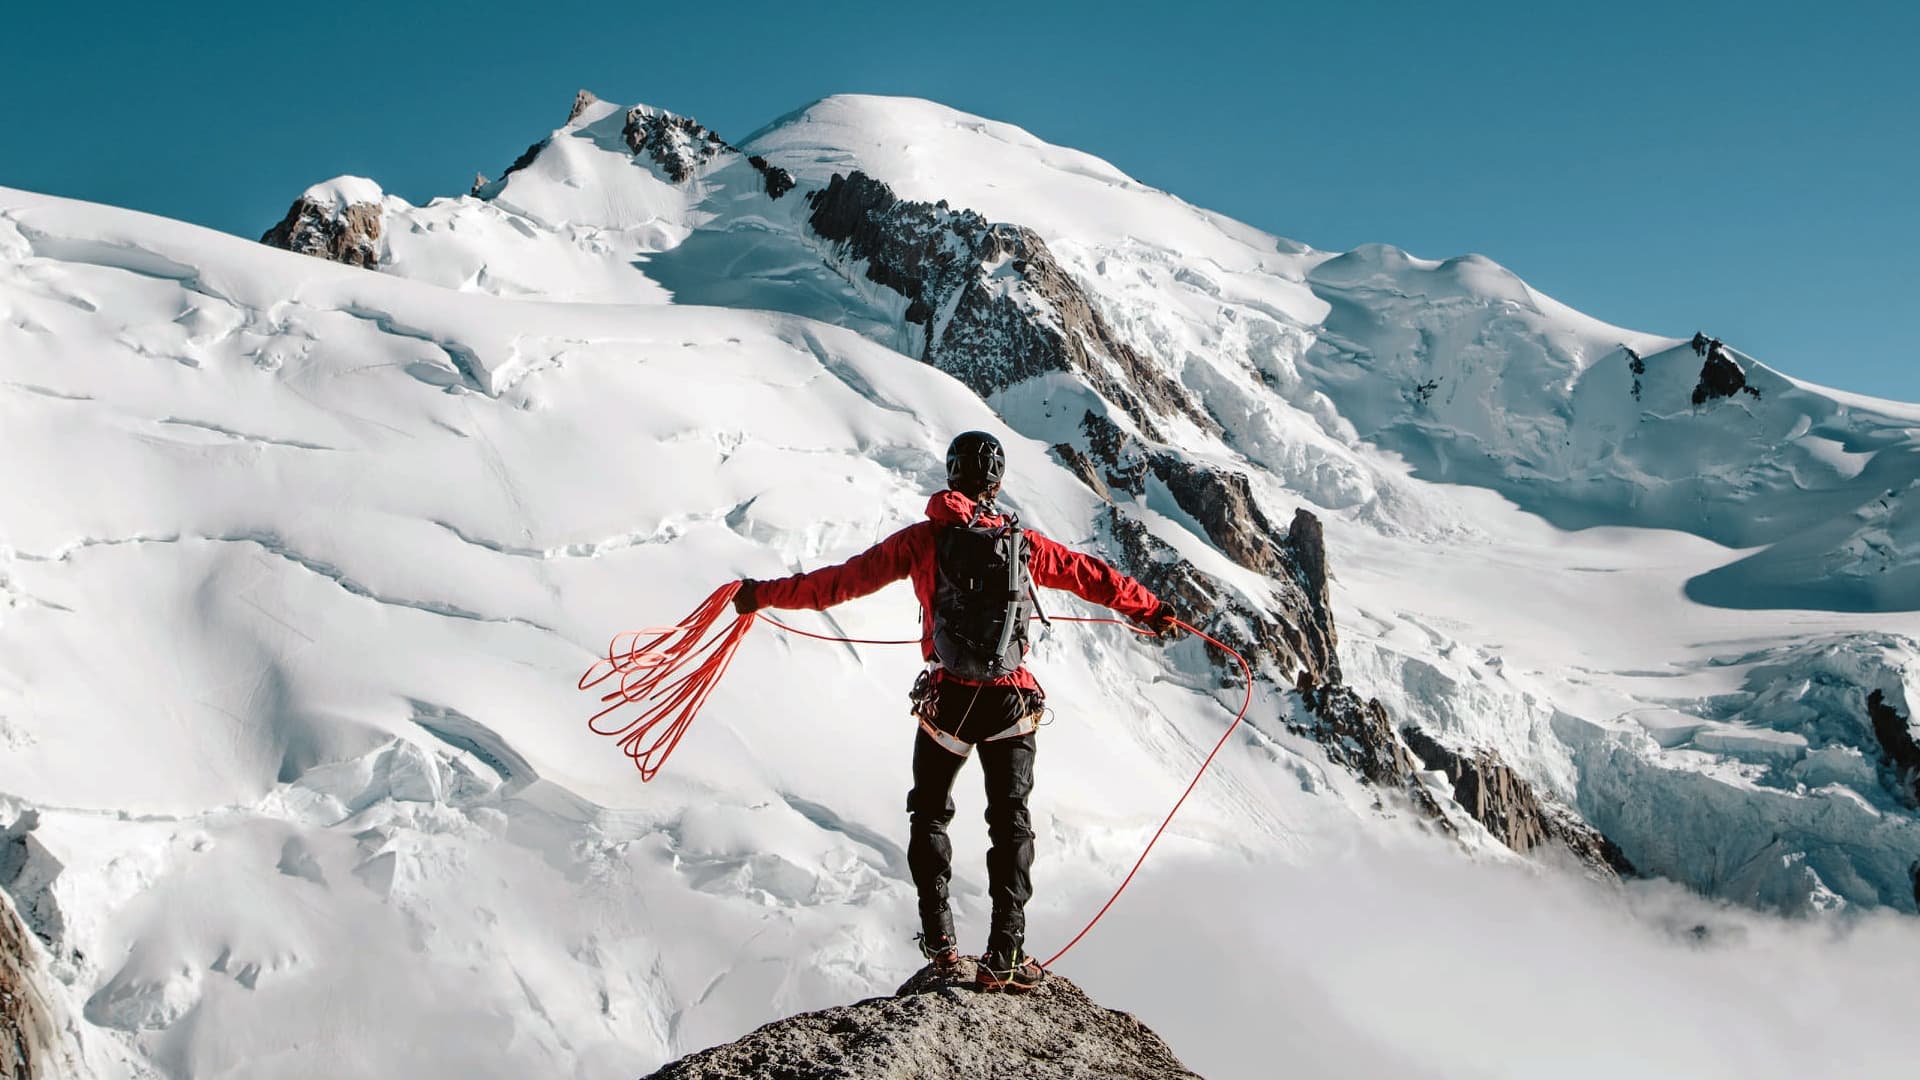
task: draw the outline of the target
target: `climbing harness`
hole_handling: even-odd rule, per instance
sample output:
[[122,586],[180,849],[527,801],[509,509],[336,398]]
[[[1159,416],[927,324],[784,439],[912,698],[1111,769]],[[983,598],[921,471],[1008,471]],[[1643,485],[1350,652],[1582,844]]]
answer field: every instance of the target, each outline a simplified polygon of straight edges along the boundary
[[[918,645],[921,639],[861,639],[820,634],[793,627],[760,612],[737,616],[731,624],[713,634],[740,587],[736,580],[720,587],[678,624],[625,632],[612,639],[606,657],[597,660],[579,679],[580,690],[596,689],[617,678],[600,699],[607,706],[590,718],[587,725],[594,733],[616,739],[646,783],[657,775],[724,674],[755,620],[763,620],[789,634],[830,642],[881,645]],[[1113,894],[1079,933],[1041,966],[1049,968],[1090,932],[1124,891],[1214,759],[1250,709],[1253,695],[1252,669],[1242,654],[1183,620],[1174,624],[1233,657],[1242,666],[1246,699]],[[1149,637],[1154,632],[1116,618],[1055,616],[1048,622],[1109,623]],[[634,704],[642,707],[637,717],[617,726],[610,718]]]

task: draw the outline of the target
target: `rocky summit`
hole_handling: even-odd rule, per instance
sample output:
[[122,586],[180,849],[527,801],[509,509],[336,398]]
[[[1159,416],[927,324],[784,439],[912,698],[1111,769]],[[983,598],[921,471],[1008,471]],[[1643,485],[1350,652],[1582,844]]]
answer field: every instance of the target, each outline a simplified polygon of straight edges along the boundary
[[1035,991],[1019,996],[973,990],[973,964],[966,960],[955,973],[940,974],[930,964],[905,982],[893,995],[793,1016],[764,1026],[734,1042],[689,1055],[652,1074],[649,1080],[945,1080],[1040,1080],[1098,1078],[1121,1080],[1173,1080],[1198,1077],[1177,1059],[1165,1042],[1130,1014],[1102,1007],[1071,981],[1053,974]]

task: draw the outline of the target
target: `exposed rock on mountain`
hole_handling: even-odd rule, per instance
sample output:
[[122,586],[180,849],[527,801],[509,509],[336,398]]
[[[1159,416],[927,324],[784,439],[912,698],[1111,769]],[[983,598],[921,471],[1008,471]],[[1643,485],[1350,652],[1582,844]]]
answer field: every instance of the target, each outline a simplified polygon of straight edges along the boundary
[[1309,669],[1321,672],[1320,681],[1338,684],[1343,680],[1337,653],[1338,640],[1329,595],[1329,574],[1323,527],[1316,516],[1300,507],[1284,538],[1283,547],[1289,567],[1307,607],[1298,619],[1302,634],[1301,651]]
[[1055,372],[1074,374],[1127,413],[1150,437],[1158,438],[1157,417],[1184,416],[1206,430],[1215,427],[1184,388],[1121,339],[1034,232],[1016,225],[993,223],[974,211],[899,199],[887,185],[858,171],[834,175],[826,188],[808,193],[811,227],[849,259],[866,261],[866,278],[909,299],[905,320],[923,328],[921,358],[958,378],[984,397],[1031,378]]
[[771,198],[777,200],[797,185],[789,170],[772,165],[763,157],[755,155],[748,158],[749,164],[762,175],[766,193]]
[[1255,503],[1246,475],[1204,465],[1177,455],[1161,453],[1151,457],[1152,472],[1168,489],[1181,509],[1198,521],[1213,544],[1237,564],[1269,576],[1283,571],[1285,564],[1280,548],[1285,538]]
[[39,988],[34,948],[26,929],[5,892],[0,889],[0,1078],[7,1080],[46,1080],[69,1075],[70,1063],[58,1045],[52,1008]]
[[[627,112],[622,134],[626,145],[636,157],[644,156],[658,166],[667,179],[676,184],[686,184],[702,168],[726,156],[740,154],[739,150],[696,120],[646,106],[635,106]],[[792,173],[756,155],[746,160],[761,175],[765,193],[776,201],[796,186]],[[599,99],[582,90],[583,99],[577,98],[569,123]]]
[[718,135],[692,119],[646,106],[636,106],[627,113],[623,134],[627,145],[635,155],[646,154],[674,183],[683,183],[690,179],[698,168],[712,161],[724,152],[735,152]]
[[1437,822],[1443,830],[1453,831],[1437,798],[1413,776],[1418,767],[1414,757],[1395,730],[1384,706],[1376,699],[1363,699],[1351,687],[1335,684],[1315,685],[1304,670],[1296,687],[1309,714],[1316,720],[1312,725],[1294,727],[1297,732],[1315,737],[1326,749],[1330,759],[1384,790],[1403,792],[1421,813]]
[[502,180],[511,175],[528,167],[549,144],[551,140],[544,138],[529,145],[503,172],[501,176]]
[[590,91],[583,88],[578,90],[568,116],[568,124],[577,120],[588,107],[599,102],[598,97]]
[[1400,733],[1427,768],[1446,773],[1456,800],[1465,811],[1514,851],[1525,853],[1552,841],[1560,842],[1582,862],[1597,872],[1610,876],[1630,875],[1634,870],[1619,848],[1570,809],[1539,793],[1492,750],[1480,749],[1465,753],[1455,751],[1411,725]]
[[1089,450],[1054,448],[1090,486],[1110,500],[1113,489],[1141,497],[1149,475],[1165,484],[1182,510],[1199,522],[1208,539],[1234,562],[1268,576],[1277,586],[1271,600],[1281,617],[1277,621],[1256,610],[1187,563],[1116,507],[1110,514],[1110,527],[1127,571],[1196,616],[1213,611],[1216,636],[1248,654],[1251,663],[1265,657],[1274,667],[1268,676],[1281,685],[1290,685],[1301,672],[1315,685],[1339,684],[1342,678],[1336,650],[1337,639],[1327,595],[1327,562],[1321,525],[1312,513],[1298,509],[1291,529],[1282,533],[1256,504],[1245,476],[1193,462],[1173,452],[1149,449],[1110,420],[1089,411],[1080,423]]
[[1100,1007],[1070,981],[1055,974],[1031,994],[1016,996],[975,992],[970,986],[971,965],[964,963],[957,976],[941,976],[928,967],[907,981],[893,995],[803,1014],[769,1024],[734,1042],[687,1056],[650,1075],[652,1080],[847,1080],[851,1078],[899,1078],[903,1080],[976,1080],[980,1078],[1166,1080],[1198,1077],[1180,1063],[1162,1039],[1129,1014]]
[[260,238],[267,245],[367,269],[376,269],[381,257],[380,245],[383,229],[380,189],[373,182],[354,177],[343,177],[309,189],[293,203],[286,217]]
[[1760,396],[1759,390],[1747,382],[1744,368],[1716,341],[1707,354],[1698,383],[1692,394],[1692,405],[1699,406],[1710,400],[1728,397],[1743,392],[1756,398]]
[[[1325,747],[1330,759],[1385,791],[1400,792],[1422,813],[1445,824],[1445,814],[1431,792],[1414,777],[1419,765],[1377,699],[1366,699],[1342,682],[1335,647],[1337,636],[1326,600],[1326,561],[1318,520],[1304,509],[1297,512],[1294,527],[1281,543],[1285,563],[1276,570],[1271,601],[1275,614],[1255,609],[1175,553],[1135,519],[1116,506],[1109,508],[1107,526],[1119,564],[1159,595],[1207,627],[1210,633],[1245,655],[1259,677],[1284,687],[1292,683],[1313,723],[1290,725],[1299,733],[1313,737]],[[1238,674],[1231,659],[1208,646],[1209,656],[1229,679]]]
[[[1866,703],[1870,723],[1891,767],[1898,778],[1900,795],[1920,805],[1920,740],[1916,740],[1913,728],[1908,718],[1903,716],[1887,701],[1883,690],[1875,689],[1868,695]],[[1915,897],[1920,901],[1920,890]]]

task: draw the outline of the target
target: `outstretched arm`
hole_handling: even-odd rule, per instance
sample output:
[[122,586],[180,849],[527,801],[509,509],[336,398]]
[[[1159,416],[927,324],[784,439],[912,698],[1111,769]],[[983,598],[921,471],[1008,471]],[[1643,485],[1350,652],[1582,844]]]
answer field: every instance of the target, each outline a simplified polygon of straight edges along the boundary
[[752,582],[750,589],[743,587],[742,597],[751,606],[745,609],[769,608],[821,610],[871,593],[910,574],[914,562],[915,546],[924,530],[923,523],[906,527],[867,550],[840,564],[776,580]]
[[1147,622],[1163,605],[1145,586],[1096,557],[1076,552],[1038,533],[1030,531],[1026,534],[1032,546],[1030,569],[1034,583],[1044,587],[1063,589],[1141,622]]

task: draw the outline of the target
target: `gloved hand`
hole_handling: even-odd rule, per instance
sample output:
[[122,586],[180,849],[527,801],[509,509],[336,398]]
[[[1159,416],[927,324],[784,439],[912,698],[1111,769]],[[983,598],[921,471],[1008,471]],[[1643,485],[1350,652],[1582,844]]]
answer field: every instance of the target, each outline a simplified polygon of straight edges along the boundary
[[737,613],[741,615],[751,614],[760,609],[756,596],[757,588],[760,583],[753,579],[742,579],[739,583],[739,589],[733,597],[733,606]]
[[1177,624],[1179,615],[1171,606],[1163,601],[1145,620],[1146,625],[1161,640],[1174,640],[1183,632]]

